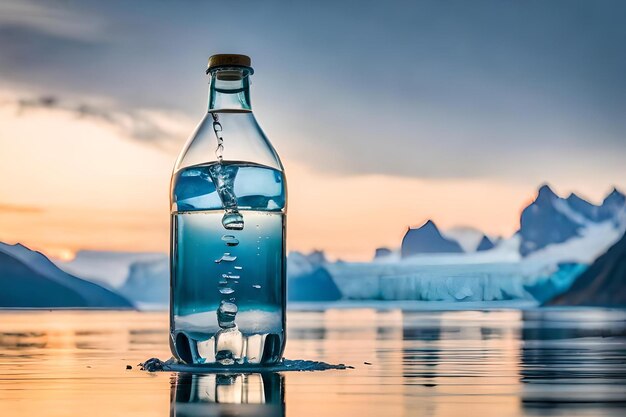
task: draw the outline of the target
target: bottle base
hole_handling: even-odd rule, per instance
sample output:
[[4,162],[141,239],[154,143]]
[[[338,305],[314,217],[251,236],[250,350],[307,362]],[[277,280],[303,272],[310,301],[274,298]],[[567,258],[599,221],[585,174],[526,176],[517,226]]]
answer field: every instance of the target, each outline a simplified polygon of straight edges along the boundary
[[177,360],[187,364],[201,364],[240,365],[250,364],[259,365],[268,365],[278,363],[282,359],[283,347],[283,342],[280,335],[271,333],[244,335],[236,327],[231,329],[222,329],[213,336],[207,339],[181,331],[170,335],[170,345],[172,353]]

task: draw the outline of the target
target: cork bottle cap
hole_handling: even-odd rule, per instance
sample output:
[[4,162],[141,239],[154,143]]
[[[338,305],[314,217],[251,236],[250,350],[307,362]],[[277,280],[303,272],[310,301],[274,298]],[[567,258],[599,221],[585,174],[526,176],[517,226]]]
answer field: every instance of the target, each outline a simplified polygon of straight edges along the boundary
[[235,54],[217,54],[211,56],[208,61],[207,73],[212,69],[216,67],[228,66],[237,67],[251,67],[251,58],[245,55]]

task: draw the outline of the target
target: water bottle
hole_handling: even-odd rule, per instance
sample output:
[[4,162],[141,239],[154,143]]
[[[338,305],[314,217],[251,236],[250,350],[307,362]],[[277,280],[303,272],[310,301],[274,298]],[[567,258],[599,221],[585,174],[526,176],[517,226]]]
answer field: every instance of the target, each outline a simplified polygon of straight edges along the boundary
[[286,187],[283,167],[276,152],[261,129],[251,110],[249,87],[253,71],[250,58],[243,55],[222,54],[210,56],[207,72],[210,78],[208,111],[178,157],[171,180],[171,256],[170,346],[175,358],[189,364],[218,364],[223,365],[272,364],[281,360],[285,344],[286,275],[285,238],[286,214]]

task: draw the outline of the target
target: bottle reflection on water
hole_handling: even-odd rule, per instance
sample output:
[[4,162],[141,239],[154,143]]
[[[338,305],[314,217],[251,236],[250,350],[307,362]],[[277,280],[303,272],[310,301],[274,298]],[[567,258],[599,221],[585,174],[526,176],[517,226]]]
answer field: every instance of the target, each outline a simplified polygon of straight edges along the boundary
[[276,373],[252,374],[218,374],[200,375],[180,374],[174,379],[171,389],[171,416],[181,417],[192,416],[218,416],[229,415],[267,417],[279,417],[285,415],[284,392],[284,377]]

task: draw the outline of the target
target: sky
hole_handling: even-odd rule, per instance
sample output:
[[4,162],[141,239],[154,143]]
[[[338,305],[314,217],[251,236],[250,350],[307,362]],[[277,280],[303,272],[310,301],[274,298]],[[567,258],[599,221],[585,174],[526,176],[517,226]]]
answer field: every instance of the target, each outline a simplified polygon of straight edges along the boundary
[[207,79],[204,73],[208,56],[217,53],[250,54],[255,72],[252,81],[252,106],[259,122],[284,161],[289,185],[288,246],[291,250],[325,249],[332,259],[370,259],[376,246],[398,247],[406,228],[433,219],[442,229],[469,225],[492,235],[510,236],[519,227],[519,213],[533,197],[539,185],[548,182],[562,196],[574,191],[597,203],[615,186],[626,190],[626,24],[626,3],[618,1],[547,1],[285,2],[49,1],[45,2],[2,0],[0,10],[0,241],[23,243],[57,257],[70,257],[79,250],[167,251],[169,243],[169,181],[175,157],[206,110]]

